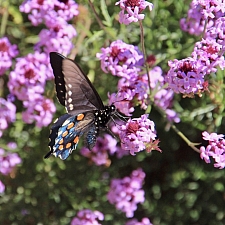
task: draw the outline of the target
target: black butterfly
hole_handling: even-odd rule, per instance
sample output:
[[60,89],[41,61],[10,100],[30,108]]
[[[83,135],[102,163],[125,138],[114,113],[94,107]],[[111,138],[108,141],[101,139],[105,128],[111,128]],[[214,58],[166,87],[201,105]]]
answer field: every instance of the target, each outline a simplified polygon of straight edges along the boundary
[[89,149],[93,148],[96,142],[96,138],[101,128],[107,128],[107,124],[110,120],[113,114],[115,114],[116,110],[114,105],[108,106],[104,106],[102,100],[86,75],[82,71],[78,65],[73,61],[56,52],[50,52],[50,61],[55,78],[55,83],[58,101],[66,107],[67,113],[58,118],[52,126],[50,135],[49,136],[50,141],[49,144],[50,150],[44,158],[48,158],[51,154],[64,160],[76,149],[80,137],[84,135],[85,144]]

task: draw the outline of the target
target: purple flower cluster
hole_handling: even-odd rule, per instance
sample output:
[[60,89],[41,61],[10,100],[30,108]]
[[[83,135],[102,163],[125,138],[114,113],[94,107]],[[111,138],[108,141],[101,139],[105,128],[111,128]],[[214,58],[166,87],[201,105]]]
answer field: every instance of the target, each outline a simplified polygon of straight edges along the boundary
[[204,140],[208,141],[209,142],[207,146],[208,147],[201,146],[200,149],[200,156],[202,160],[203,158],[206,163],[210,163],[211,162],[210,157],[214,159],[214,167],[221,169],[225,168],[225,141],[224,136],[223,134],[219,134],[213,133],[210,134],[205,131],[202,134]]
[[202,39],[201,41],[196,43],[195,46],[194,50],[192,54],[193,59],[196,60],[198,64],[199,64],[203,74],[207,74],[214,73],[218,70],[217,69],[216,67],[218,66],[223,70],[225,67],[225,60],[223,55],[225,44],[224,46],[218,43],[217,42],[215,39]]
[[3,149],[0,148],[0,173],[2,173],[4,175],[8,175],[13,169],[16,165],[21,163],[22,160],[21,159],[18,155],[17,153],[8,153]]
[[200,94],[205,91],[205,87],[204,74],[202,71],[202,68],[198,65],[196,60],[190,57],[189,58],[178,60],[169,61],[168,63],[170,67],[170,69],[165,77],[165,81],[168,82],[170,88],[176,93],[181,93],[185,96],[193,97],[195,93],[200,95]]
[[204,29],[206,25],[206,30],[214,26],[216,20],[221,17],[224,16],[225,7],[225,3],[223,1],[211,0],[193,0],[190,5],[187,18],[182,18],[180,21],[181,29],[185,31],[190,33],[190,34],[198,36],[202,34],[204,30]]
[[39,32],[39,37],[40,41],[35,45],[34,49],[41,52],[42,51],[48,54],[51,52],[59,52],[59,51],[66,55],[69,54],[73,47],[73,45],[71,41],[77,34],[75,29],[72,25],[67,23],[60,18],[56,19],[54,19],[60,21],[56,24],[54,23],[50,25],[49,25],[48,29],[42,29],[40,33]]
[[8,87],[11,93],[16,96],[19,100],[24,101],[23,104],[27,110],[23,113],[23,119],[26,123],[30,123],[36,121],[38,127],[47,126],[51,122],[53,114],[55,111],[55,107],[51,100],[44,97],[43,96],[46,81],[52,78],[52,70],[50,69],[49,60],[48,56],[44,53],[35,52],[34,54],[29,53],[26,57],[18,58],[14,71],[11,71],[9,77]]
[[119,23],[127,25],[133,22],[137,22],[144,19],[145,15],[143,14],[142,13],[146,7],[149,7],[149,9],[151,12],[153,8],[153,4],[148,2],[144,0],[118,0],[120,1],[116,2],[116,5],[120,5],[121,10],[122,9],[119,14]]
[[140,108],[146,109],[147,107],[148,96],[149,90],[147,78],[147,75],[144,75],[140,76],[133,76],[133,78],[128,80],[129,79],[122,78],[119,80],[118,85],[118,90],[119,90],[118,94],[112,93],[114,94],[109,95],[110,100],[110,104],[114,104],[119,111],[128,116],[131,116],[134,110],[134,106],[138,105],[138,104],[142,107]]
[[44,23],[47,25],[56,21],[58,17],[62,18],[64,21],[68,21],[72,19],[74,16],[78,15],[78,11],[77,10],[78,6],[75,2],[74,0],[67,0],[63,1],[55,0],[25,0],[21,6],[20,7],[20,11],[22,12],[29,13],[28,17],[34,26],[36,26],[42,23]]
[[138,169],[133,171],[129,177],[125,177],[122,179],[112,179],[109,192],[108,191],[107,197],[110,203],[115,205],[116,208],[126,214],[126,217],[130,218],[133,217],[134,212],[137,208],[137,204],[139,203],[143,203],[145,199],[144,196],[144,190],[142,190],[142,187],[145,176],[145,173],[141,170],[143,169]]
[[31,100],[36,99],[39,95],[43,93],[44,91],[46,80],[52,77],[52,73],[50,69],[49,62],[47,55],[43,53],[35,52],[34,54],[30,53],[26,57],[18,58],[14,70],[10,72],[9,78],[8,87],[11,93],[11,94],[15,95],[18,99],[22,101],[27,100]]
[[82,155],[90,159],[91,162],[98,166],[103,165],[108,166],[112,163],[111,162],[109,158],[109,154],[112,155],[117,152],[118,152],[120,148],[118,147],[117,146],[117,140],[110,135],[108,134],[106,134],[102,137],[98,137],[95,145],[92,149],[91,151],[87,148],[86,147],[82,148],[80,152],[81,154]]
[[104,220],[104,216],[101,212],[97,211],[92,211],[89,209],[83,209],[85,210],[81,210],[77,213],[77,217],[74,217],[72,221],[71,220],[71,225],[102,225],[99,222],[99,220],[102,221]]
[[101,66],[102,70],[106,73],[110,72],[113,75],[126,78],[128,80],[135,76],[137,76],[141,69],[140,67],[143,65],[143,55],[140,51],[137,46],[135,46],[127,44],[120,40],[119,40],[112,42],[110,46],[106,48],[101,48],[101,53],[96,53],[96,57],[101,60]]
[[22,113],[22,117],[23,121],[29,124],[35,122],[36,122],[36,126],[39,127],[47,126],[51,123],[54,112],[55,114],[56,108],[52,100],[44,97],[45,96],[40,95],[38,98],[33,101],[24,101],[23,104],[26,109],[27,110]]
[[221,17],[219,18],[215,21],[215,22],[214,26],[208,29],[207,30],[207,31],[204,36],[205,39],[214,40],[216,40],[217,43],[223,46],[223,50],[224,52],[225,44],[225,17]]
[[70,20],[75,16],[79,14],[77,10],[78,6],[73,0],[60,1],[58,0],[47,0],[43,1],[35,0],[31,0],[29,1],[25,1],[20,7],[20,11],[27,13],[29,13],[29,19],[31,20],[32,24],[36,26],[43,22],[46,25],[47,29],[42,29],[39,35],[40,40],[35,46],[35,50],[40,52],[44,52],[48,55],[52,51],[60,52],[66,55],[69,54],[73,46],[71,39],[76,36],[76,32],[75,28],[71,25],[66,22]]
[[4,74],[6,70],[10,68],[12,64],[12,58],[13,58],[19,53],[16,45],[12,45],[9,41],[7,37],[2,37],[4,38],[0,38],[0,76]]
[[148,115],[146,114],[145,114],[140,117],[142,118],[129,119],[127,123],[125,125],[121,125],[119,134],[121,141],[121,145],[122,149],[129,151],[131,155],[135,155],[135,153],[145,150],[150,153],[153,150],[157,150],[161,152],[161,151],[158,146],[159,141],[156,139],[156,135],[155,126],[154,122],[148,119]]
[[129,220],[128,223],[127,221],[125,225],[153,225],[148,218],[144,218],[140,221],[142,222],[138,222],[138,220],[136,219]]
[[16,107],[13,103],[2,98],[0,98],[0,137],[1,137],[4,130],[7,129],[9,124],[15,121],[16,115]]
[[[225,61],[224,57],[225,49],[225,44],[224,34],[225,28],[225,19],[224,15],[225,9],[225,3],[223,2],[213,0],[207,1],[197,0],[193,0],[190,6],[187,20],[183,19],[181,21],[182,26],[183,30],[187,31],[192,34],[200,35],[204,29],[203,39],[195,44],[195,47],[190,57],[186,59],[180,60],[169,61],[170,70],[167,75],[166,80],[168,83],[170,88],[175,92],[184,94],[184,98],[185,96],[192,97],[196,94],[201,96],[203,91],[208,91],[208,86],[207,77],[210,73],[214,73],[217,71],[217,67],[219,67],[223,70],[225,67]],[[205,21],[208,23],[205,26]]]

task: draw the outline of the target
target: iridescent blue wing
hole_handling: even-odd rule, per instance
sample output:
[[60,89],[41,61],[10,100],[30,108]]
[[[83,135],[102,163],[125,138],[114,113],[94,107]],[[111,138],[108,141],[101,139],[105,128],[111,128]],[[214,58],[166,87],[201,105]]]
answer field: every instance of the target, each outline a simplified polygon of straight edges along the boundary
[[50,132],[49,139],[50,141],[48,145],[49,145],[50,151],[43,157],[46,158],[50,157],[50,156],[53,152],[53,147],[55,144],[55,139],[56,139],[58,135],[58,131],[60,127],[61,127],[65,120],[69,118],[70,117],[72,116],[68,114],[65,114],[63,115],[57,119],[51,127]]
[[94,125],[96,124],[92,124],[89,128],[89,129],[85,134],[84,138],[85,142],[85,146],[87,146],[90,150],[95,146],[97,135],[98,137],[99,129]]
[[50,149],[50,152],[44,157],[47,158],[52,154],[56,157],[58,157],[64,160],[72,153],[72,151],[76,149],[78,143],[80,138],[84,133],[88,132],[89,128],[90,127],[94,124],[94,120],[95,118],[93,113],[87,113],[83,114],[79,114],[76,116],[72,116],[68,114],[66,114],[60,117],[58,121],[52,126],[52,131],[49,137],[50,139],[49,145]]

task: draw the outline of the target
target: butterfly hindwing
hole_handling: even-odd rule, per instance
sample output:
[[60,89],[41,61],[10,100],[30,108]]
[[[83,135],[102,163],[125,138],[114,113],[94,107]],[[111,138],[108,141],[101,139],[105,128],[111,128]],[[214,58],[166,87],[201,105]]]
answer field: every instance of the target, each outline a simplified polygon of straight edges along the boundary
[[90,150],[95,146],[96,140],[99,130],[93,123],[89,128],[89,131],[85,133],[84,140],[85,140],[85,144]]
[[[54,134],[53,131],[50,135],[50,144],[52,144],[51,148],[51,152],[54,156],[59,157],[64,160],[72,153],[72,151],[76,149],[78,143],[80,138],[86,131],[89,128],[90,124],[94,124],[94,116],[90,116],[91,114],[86,113],[88,114],[79,114],[76,116],[65,116],[70,114],[65,114],[62,120],[59,118],[60,123],[58,123],[56,127],[56,124],[54,128]],[[56,137],[55,132],[57,128],[57,135]]]
[[62,125],[66,119],[67,119],[72,115],[67,114],[63,114],[65,115],[60,116],[54,123],[51,128],[50,134],[49,137],[50,141],[48,145],[49,145],[50,151],[46,154],[44,158],[48,158],[53,152],[53,147],[55,144],[55,139],[56,139],[58,135],[58,131],[59,129]]

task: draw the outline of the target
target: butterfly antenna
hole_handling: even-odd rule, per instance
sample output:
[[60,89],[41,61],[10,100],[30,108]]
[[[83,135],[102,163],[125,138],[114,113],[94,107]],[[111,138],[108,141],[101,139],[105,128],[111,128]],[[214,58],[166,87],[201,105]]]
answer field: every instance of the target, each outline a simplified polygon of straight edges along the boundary
[[123,116],[122,114],[117,111],[115,111],[117,112],[113,115],[120,120],[127,122],[127,118],[128,119],[131,117]]

